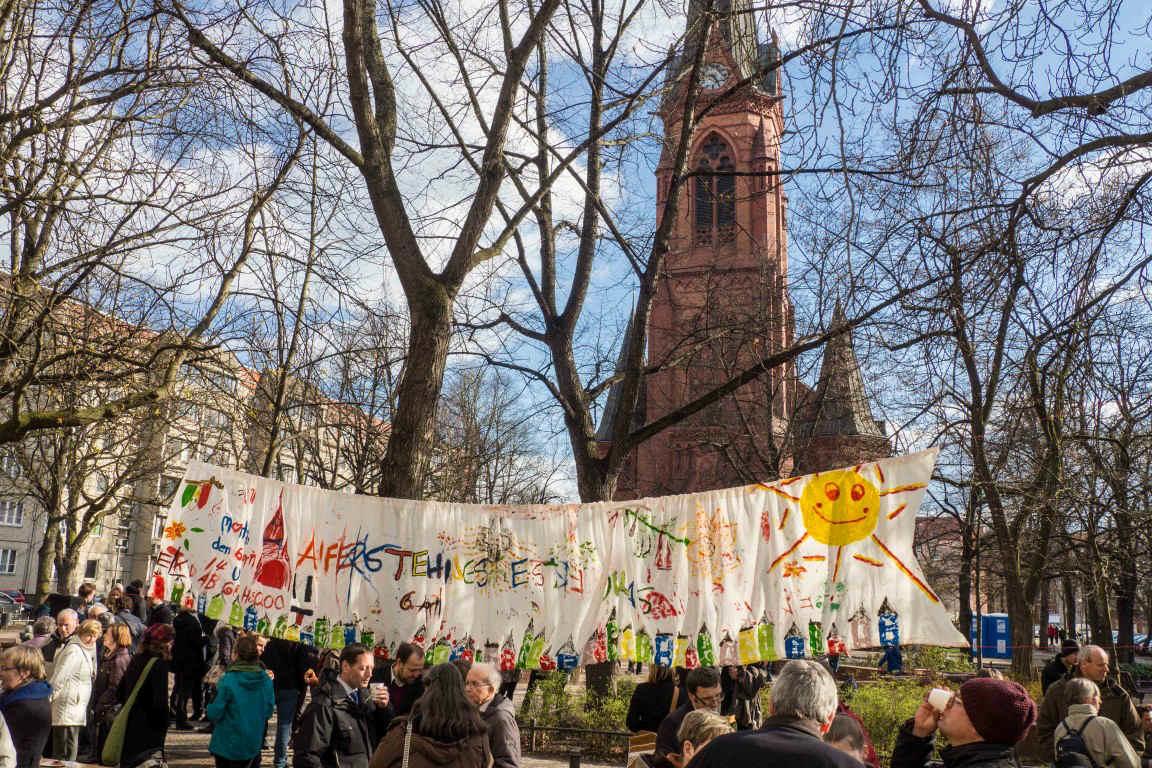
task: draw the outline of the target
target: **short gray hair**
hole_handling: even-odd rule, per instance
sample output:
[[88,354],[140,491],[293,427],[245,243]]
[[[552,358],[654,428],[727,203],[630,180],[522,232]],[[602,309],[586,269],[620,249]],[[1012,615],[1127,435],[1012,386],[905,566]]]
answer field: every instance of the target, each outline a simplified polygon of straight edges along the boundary
[[1075,677],[1067,680],[1065,684],[1065,692],[1066,700],[1069,705],[1074,704],[1091,704],[1094,698],[1100,695],[1099,688],[1095,682],[1086,678],[1080,677]]
[[79,622],[79,616],[76,610],[69,608],[65,608],[58,612],[56,617],[57,623],[66,618],[70,618],[78,622]]
[[834,678],[821,664],[810,660],[792,660],[785,664],[771,689],[771,700],[774,715],[790,716],[822,723],[828,723],[835,715],[838,705],[838,692]]
[[479,662],[473,664],[470,671],[475,670],[482,674],[490,686],[495,690],[499,690],[502,683],[502,677],[500,672],[493,663]]
[[56,629],[56,622],[54,618],[50,616],[43,616],[35,620],[32,626],[32,632],[33,636],[51,635]]

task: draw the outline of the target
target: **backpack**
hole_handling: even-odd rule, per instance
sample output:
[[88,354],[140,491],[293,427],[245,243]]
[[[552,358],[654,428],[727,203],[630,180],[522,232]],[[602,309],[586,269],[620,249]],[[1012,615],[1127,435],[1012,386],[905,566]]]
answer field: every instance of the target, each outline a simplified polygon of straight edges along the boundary
[[1054,765],[1058,768],[1099,768],[1098,764],[1091,755],[1083,738],[1082,733],[1088,724],[1096,716],[1089,716],[1082,724],[1079,730],[1072,728],[1065,719],[1062,723],[1066,729],[1066,734],[1058,740],[1055,746],[1056,757]]

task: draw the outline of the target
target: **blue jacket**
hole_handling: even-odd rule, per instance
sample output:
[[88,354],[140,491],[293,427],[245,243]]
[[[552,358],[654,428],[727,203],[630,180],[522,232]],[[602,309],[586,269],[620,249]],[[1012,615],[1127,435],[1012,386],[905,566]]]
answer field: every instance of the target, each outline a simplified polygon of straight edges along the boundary
[[260,754],[266,723],[275,710],[275,698],[272,681],[265,670],[256,664],[239,662],[230,667],[217,684],[217,694],[206,710],[208,718],[215,724],[209,746],[210,753],[229,760],[248,760]]
[[0,712],[7,723],[16,751],[16,768],[36,768],[49,736],[51,724],[51,713],[50,698],[52,690],[47,681],[33,680],[11,691],[0,694]]

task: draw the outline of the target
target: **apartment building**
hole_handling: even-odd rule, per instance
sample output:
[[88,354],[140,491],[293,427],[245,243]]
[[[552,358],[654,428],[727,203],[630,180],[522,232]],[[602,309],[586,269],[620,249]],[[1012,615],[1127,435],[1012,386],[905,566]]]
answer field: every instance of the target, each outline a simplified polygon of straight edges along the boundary
[[59,530],[61,537],[86,531],[83,542],[68,548],[73,560],[71,584],[90,580],[103,589],[113,582],[147,578],[166,519],[166,514],[189,462],[197,459],[211,464],[337,490],[372,492],[387,439],[387,422],[367,416],[357,405],[328,398],[318,388],[291,377],[281,384],[278,373],[253,371],[228,351],[201,355],[182,366],[175,396],[161,407],[138,409],[117,422],[78,429],[32,435],[22,443],[0,448],[0,588],[35,592],[40,554],[48,530]]

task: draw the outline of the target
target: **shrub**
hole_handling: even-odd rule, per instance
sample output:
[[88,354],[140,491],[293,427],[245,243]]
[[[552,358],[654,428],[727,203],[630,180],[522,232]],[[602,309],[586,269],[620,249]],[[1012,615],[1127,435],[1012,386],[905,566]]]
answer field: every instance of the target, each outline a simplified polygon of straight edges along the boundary
[[975,670],[975,666],[969,651],[965,649],[957,649],[934,646],[917,646],[909,649],[905,652],[905,666],[907,670],[914,669],[925,669],[937,675],[949,672],[970,672]]
[[923,699],[928,686],[916,680],[885,680],[861,685],[854,690],[847,686],[841,688],[841,697],[863,721],[884,764],[892,750],[898,730],[905,720],[911,717]]
[[1152,664],[1142,663],[1123,663],[1119,665],[1121,670],[1129,673],[1137,681],[1152,679]]

